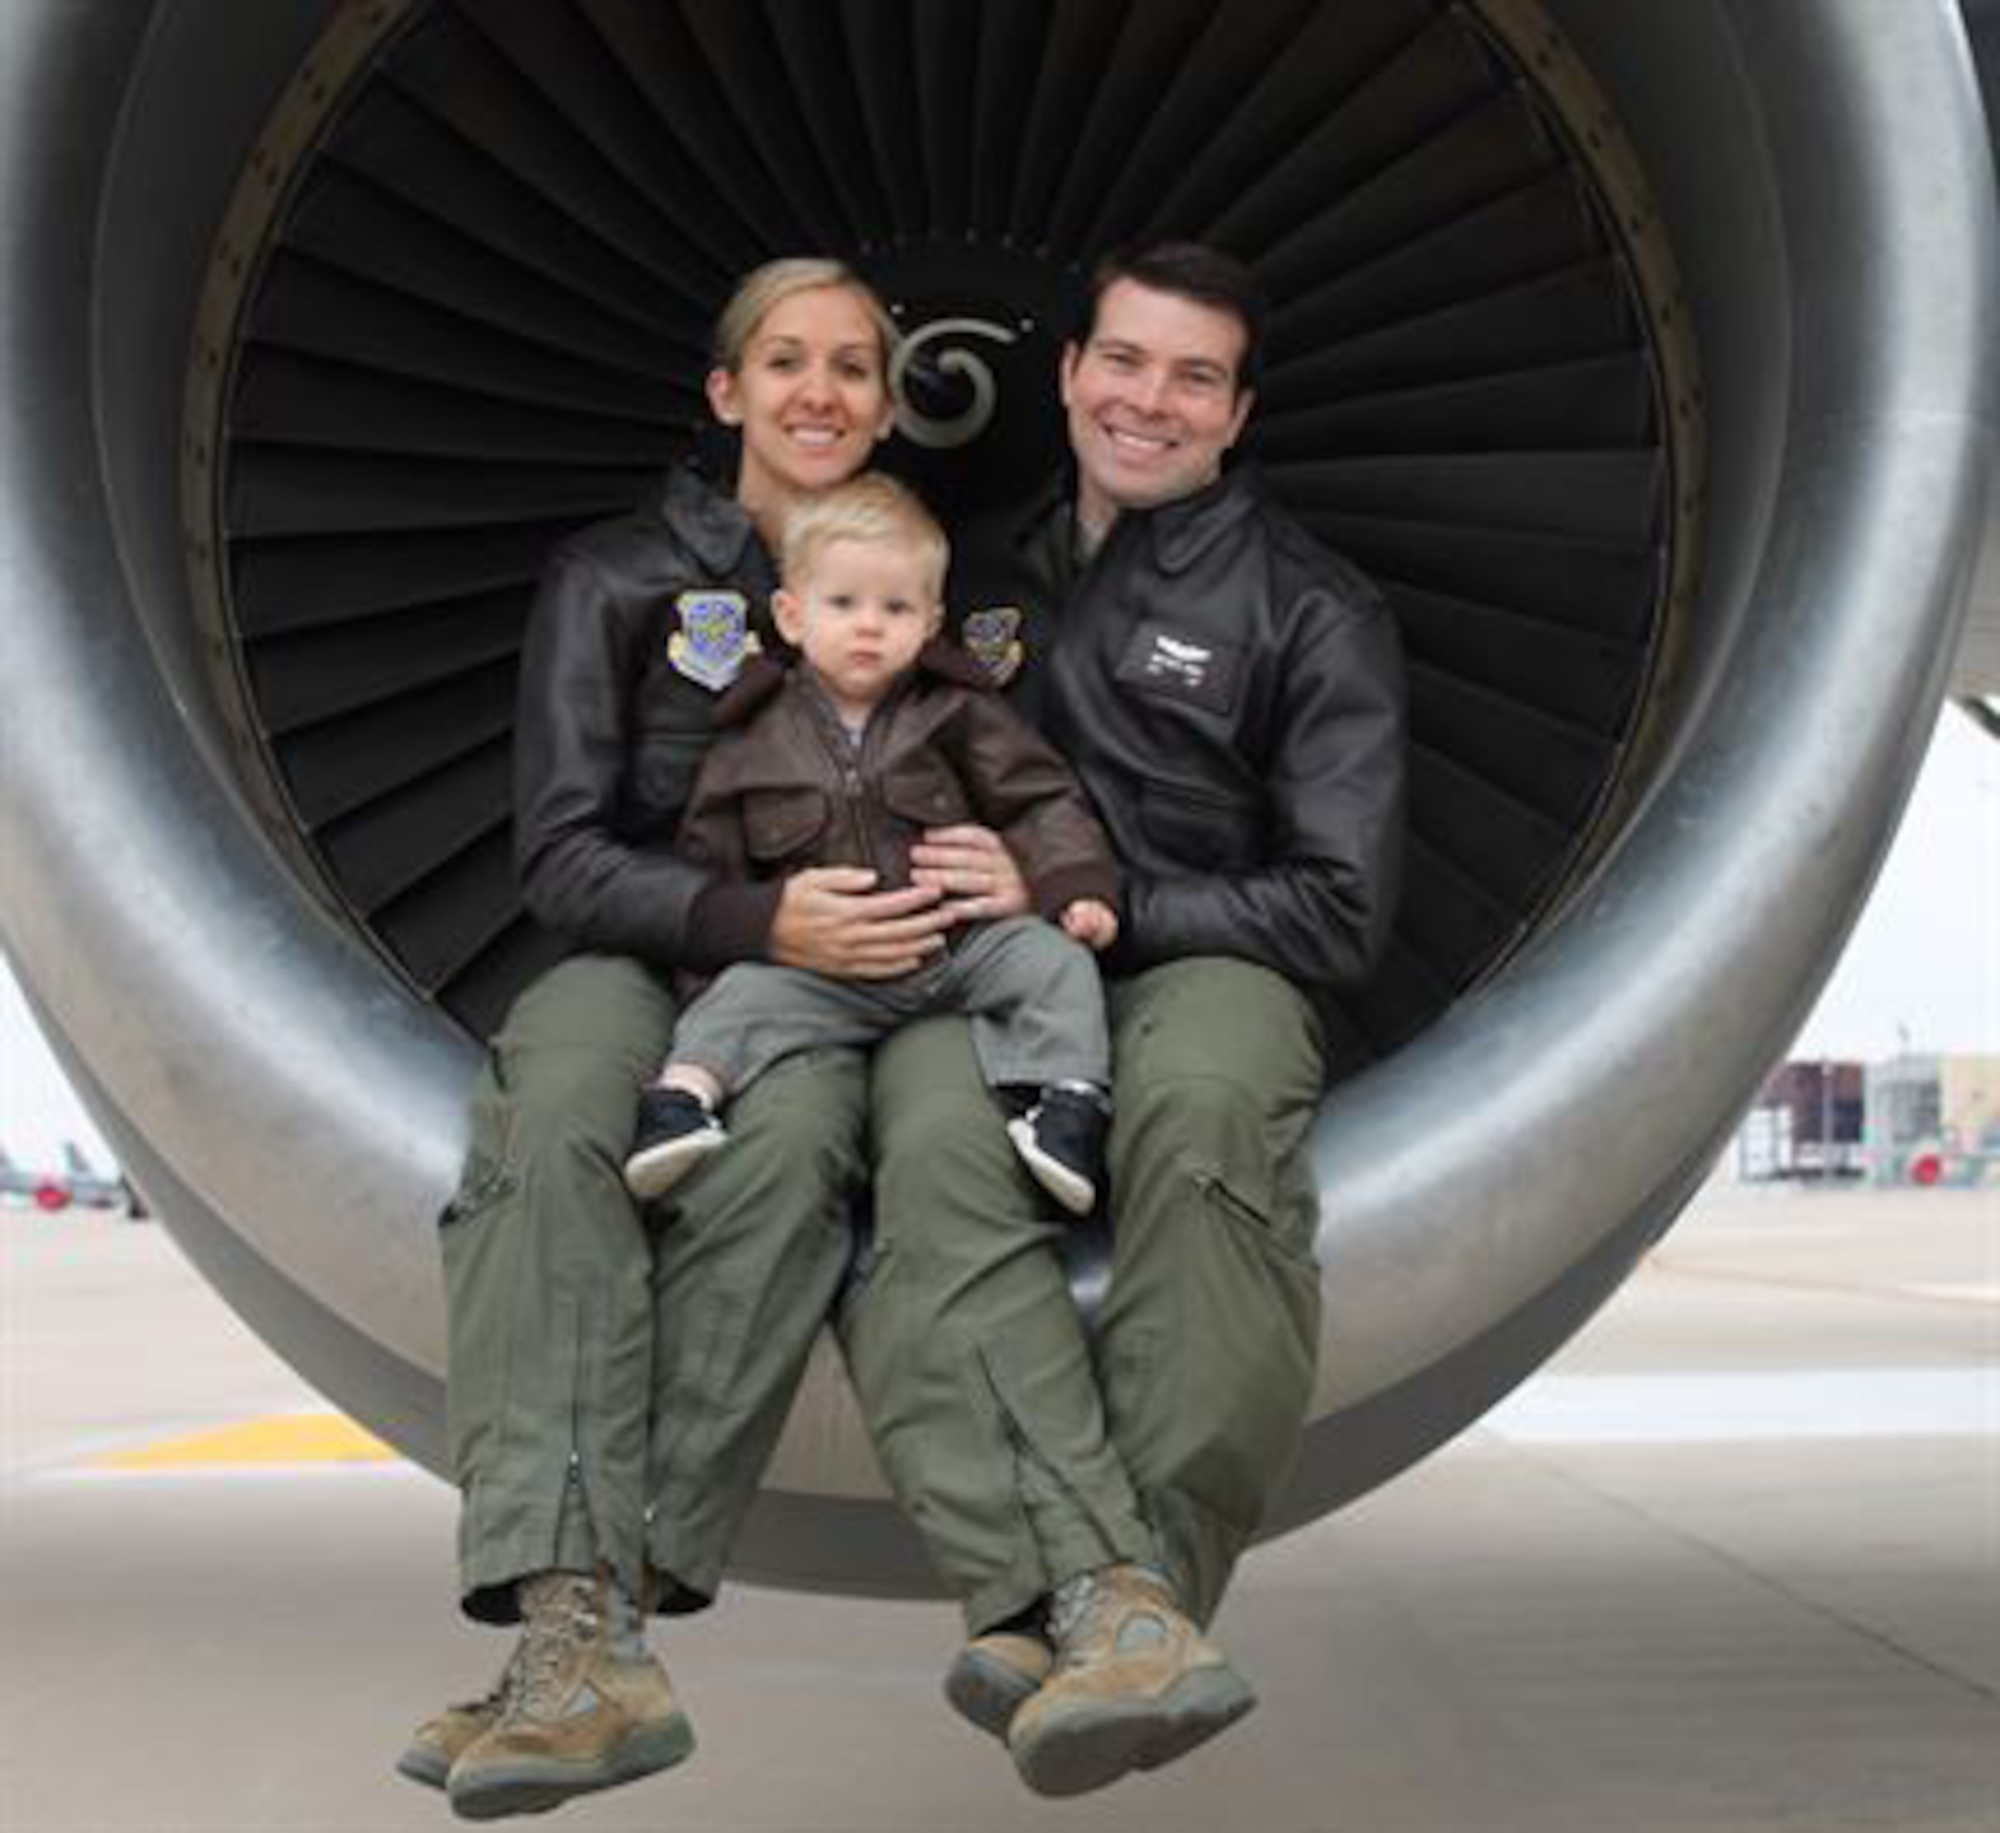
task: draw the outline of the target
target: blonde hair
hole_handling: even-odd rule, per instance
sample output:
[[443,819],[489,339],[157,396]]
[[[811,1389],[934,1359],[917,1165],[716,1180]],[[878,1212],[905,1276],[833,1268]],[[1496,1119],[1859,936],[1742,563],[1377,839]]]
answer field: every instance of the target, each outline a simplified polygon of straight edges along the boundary
[[843,262],[828,257],[788,257],[765,263],[744,276],[716,319],[711,353],[714,366],[733,374],[739,372],[750,341],[761,323],[779,304],[801,292],[831,288],[847,289],[859,300],[877,330],[885,371],[894,355],[901,335],[890,313],[869,284]]
[[825,549],[838,540],[894,544],[907,549],[926,574],[933,599],[941,600],[949,559],[949,543],[941,526],[913,490],[884,473],[871,471],[798,504],[787,518],[781,546],[781,567],[786,586],[795,591],[809,577]]

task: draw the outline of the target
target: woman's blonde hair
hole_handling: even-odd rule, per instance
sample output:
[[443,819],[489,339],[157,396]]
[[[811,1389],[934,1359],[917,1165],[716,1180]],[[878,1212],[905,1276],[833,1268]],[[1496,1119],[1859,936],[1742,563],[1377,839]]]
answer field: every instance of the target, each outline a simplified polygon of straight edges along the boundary
[[714,366],[734,374],[739,371],[750,340],[765,317],[781,303],[799,293],[828,288],[846,289],[857,297],[877,329],[885,371],[901,337],[894,320],[871,286],[842,261],[819,257],[789,257],[770,261],[749,272],[740,282],[716,320],[711,353]]
[[865,473],[796,505],[787,518],[781,545],[781,570],[786,587],[796,592],[809,577],[825,548],[840,540],[897,545],[924,569],[932,600],[941,600],[949,559],[949,544],[943,529],[914,491],[883,472]]

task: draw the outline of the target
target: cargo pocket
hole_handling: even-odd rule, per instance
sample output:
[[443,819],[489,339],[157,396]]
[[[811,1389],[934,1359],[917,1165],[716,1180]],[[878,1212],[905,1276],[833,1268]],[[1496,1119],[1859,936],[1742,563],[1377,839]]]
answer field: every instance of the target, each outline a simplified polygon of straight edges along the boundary
[[519,1231],[507,1225],[505,1206],[520,1201],[519,1183],[510,1169],[498,1160],[477,1156],[469,1159],[458,1191],[441,1212],[439,1237],[448,1301],[446,1412],[453,1471],[461,1485],[497,1483],[510,1458],[506,1448],[517,1433],[517,1383],[524,1373],[517,1365],[518,1259],[514,1244]]
[[1254,1181],[1209,1165],[1195,1165],[1189,1170],[1193,1182],[1213,1210],[1279,1264],[1309,1275],[1316,1291],[1321,1271],[1307,1239],[1289,1239],[1292,1232],[1280,1226],[1271,1197]]
[[449,1229],[483,1212],[512,1192],[516,1182],[506,1150],[511,1130],[507,1079],[501,1050],[496,1043],[487,1047],[485,1066],[474,1087],[470,1109],[469,1138],[457,1185],[436,1218],[440,1229]]
[[484,1213],[515,1190],[515,1177],[503,1161],[478,1152],[468,1154],[458,1185],[437,1215],[437,1224],[441,1230],[448,1230]]
[[[1243,1533],[1253,1532],[1294,1461],[1316,1366],[1322,1274],[1306,1243],[1276,1223],[1269,1195],[1256,1180],[1211,1164],[1188,1168],[1208,1223],[1198,1249],[1199,1265],[1186,1270],[1187,1313],[1172,1382],[1159,1383],[1179,1417],[1151,1419],[1152,1441],[1160,1451],[1152,1477]],[[1160,1404],[1141,1399],[1142,1410]]]
[[508,1229],[488,1225],[498,1210],[519,1198],[519,1178],[504,1149],[510,1135],[510,1108],[498,1052],[489,1048],[487,1065],[474,1090],[468,1146],[456,1187],[438,1213],[439,1247],[447,1293],[447,1428],[453,1469],[462,1485],[489,1474],[503,1428],[511,1337],[509,1295],[513,1281]]

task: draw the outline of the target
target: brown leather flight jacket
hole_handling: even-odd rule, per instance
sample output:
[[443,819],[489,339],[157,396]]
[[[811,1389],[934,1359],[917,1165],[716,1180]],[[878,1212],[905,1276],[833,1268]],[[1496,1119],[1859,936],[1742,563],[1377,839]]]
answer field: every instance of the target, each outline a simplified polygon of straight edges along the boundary
[[1034,909],[1053,920],[1070,901],[1091,897],[1117,907],[1118,876],[1109,841],[1063,758],[1002,701],[972,659],[948,642],[933,641],[875,710],[857,747],[809,669],[765,656],[750,661],[715,709],[718,733],[704,761],[675,847],[727,880],[764,880],[816,866],[866,866],[879,873],[878,889],[895,889],[910,882],[910,850],[926,830],[972,821],[998,831],[1024,874]]

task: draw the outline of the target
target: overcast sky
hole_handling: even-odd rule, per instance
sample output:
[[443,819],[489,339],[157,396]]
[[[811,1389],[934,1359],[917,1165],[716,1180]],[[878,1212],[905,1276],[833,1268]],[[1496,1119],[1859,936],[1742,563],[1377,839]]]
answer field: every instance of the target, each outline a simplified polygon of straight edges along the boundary
[[[1985,737],[1960,712],[1947,708],[1912,803],[1853,941],[1791,1054],[1877,1060],[1906,1047],[1916,1050],[2000,1052],[2000,743]],[[100,1158],[103,1144],[56,1069],[8,972],[0,965],[0,1144],[20,1162],[53,1163],[64,1138],[76,1138]]]
[[1796,1056],[1846,1056],[1868,1061],[1909,1050],[2000,1052],[2000,745],[1953,708],[1945,709],[1908,812],[1850,945],[1791,1053]]

